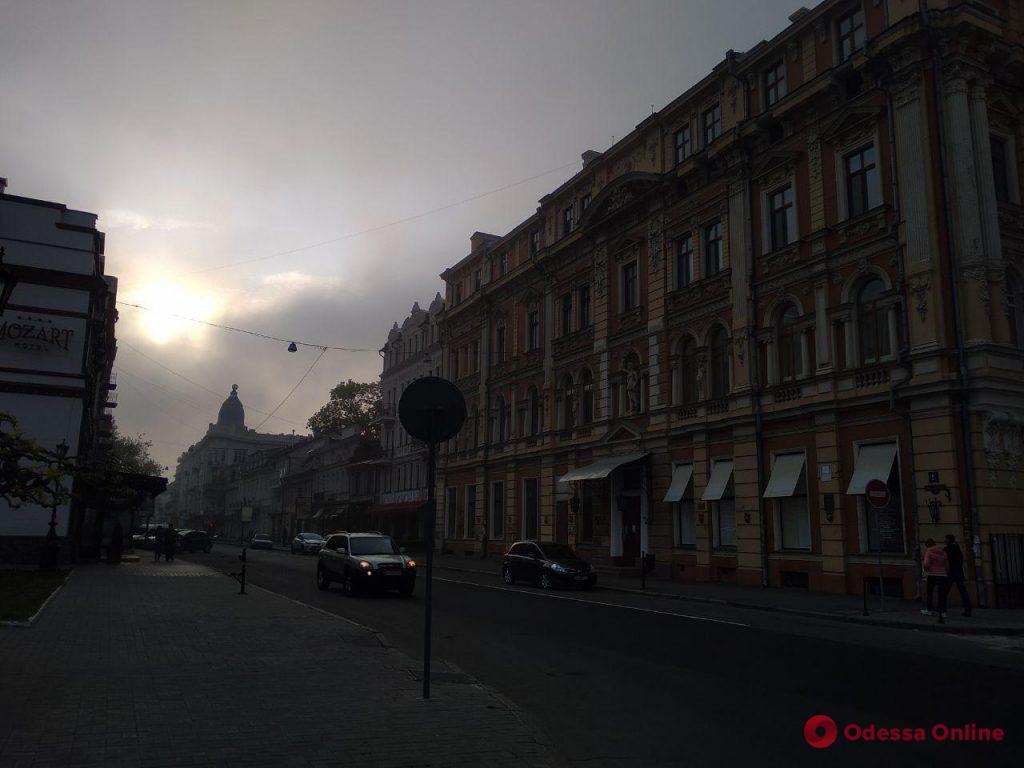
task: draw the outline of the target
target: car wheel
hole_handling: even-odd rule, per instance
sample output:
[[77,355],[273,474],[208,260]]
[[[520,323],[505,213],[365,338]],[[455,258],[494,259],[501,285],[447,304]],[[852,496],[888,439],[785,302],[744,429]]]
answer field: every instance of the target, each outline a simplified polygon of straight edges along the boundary
[[331,581],[325,569],[321,567],[318,567],[317,572],[317,585],[320,590],[326,590],[330,587]]
[[356,585],[350,574],[346,574],[342,584],[343,593],[348,597],[355,597],[357,593]]
[[545,590],[549,590],[553,588],[553,582],[549,574],[545,572],[541,574],[540,579],[540,587]]
[[511,566],[505,566],[502,570],[502,575],[504,583],[508,585],[514,585],[515,581],[514,575]]

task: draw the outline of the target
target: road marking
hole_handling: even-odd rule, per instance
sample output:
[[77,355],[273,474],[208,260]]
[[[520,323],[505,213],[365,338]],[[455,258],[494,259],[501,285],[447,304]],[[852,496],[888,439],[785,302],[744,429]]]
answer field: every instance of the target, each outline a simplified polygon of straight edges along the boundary
[[528,596],[570,601],[592,605],[626,609],[634,611],[714,623],[750,628],[749,624],[726,620],[639,607],[586,599],[551,594],[546,592],[534,592],[518,589],[488,585],[443,578],[434,576],[434,581],[461,584],[486,589],[516,593]]

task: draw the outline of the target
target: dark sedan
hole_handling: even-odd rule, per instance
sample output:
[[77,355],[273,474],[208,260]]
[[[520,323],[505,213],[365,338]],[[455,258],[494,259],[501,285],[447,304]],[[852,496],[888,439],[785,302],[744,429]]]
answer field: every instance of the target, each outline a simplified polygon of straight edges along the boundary
[[273,549],[273,542],[271,536],[265,533],[255,533],[252,537],[249,546],[254,549],[260,548],[265,549]]
[[562,544],[531,541],[523,541],[514,543],[503,558],[502,577],[506,584],[512,585],[518,580],[537,584],[545,589],[561,586],[588,589],[595,585],[597,577],[591,566],[569,547]]
[[179,552],[200,552],[210,553],[212,549],[212,541],[209,535],[205,531],[197,530],[184,530],[177,533],[177,548]]

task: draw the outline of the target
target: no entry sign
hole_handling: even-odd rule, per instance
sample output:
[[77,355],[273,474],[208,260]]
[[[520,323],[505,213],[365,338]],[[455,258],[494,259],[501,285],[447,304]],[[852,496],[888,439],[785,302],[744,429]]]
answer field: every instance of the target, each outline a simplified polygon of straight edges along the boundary
[[873,479],[866,484],[865,491],[865,495],[868,503],[874,508],[879,509],[888,506],[890,499],[890,493],[887,484],[881,480],[877,479]]

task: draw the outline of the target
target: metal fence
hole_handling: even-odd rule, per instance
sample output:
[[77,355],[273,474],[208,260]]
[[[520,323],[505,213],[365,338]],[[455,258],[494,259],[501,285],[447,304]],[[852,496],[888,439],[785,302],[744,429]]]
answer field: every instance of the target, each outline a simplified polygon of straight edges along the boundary
[[995,606],[1003,608],[1024,608],[1024,534],[991,534],[990,539],[991,556],[993,567],[993,579]]

